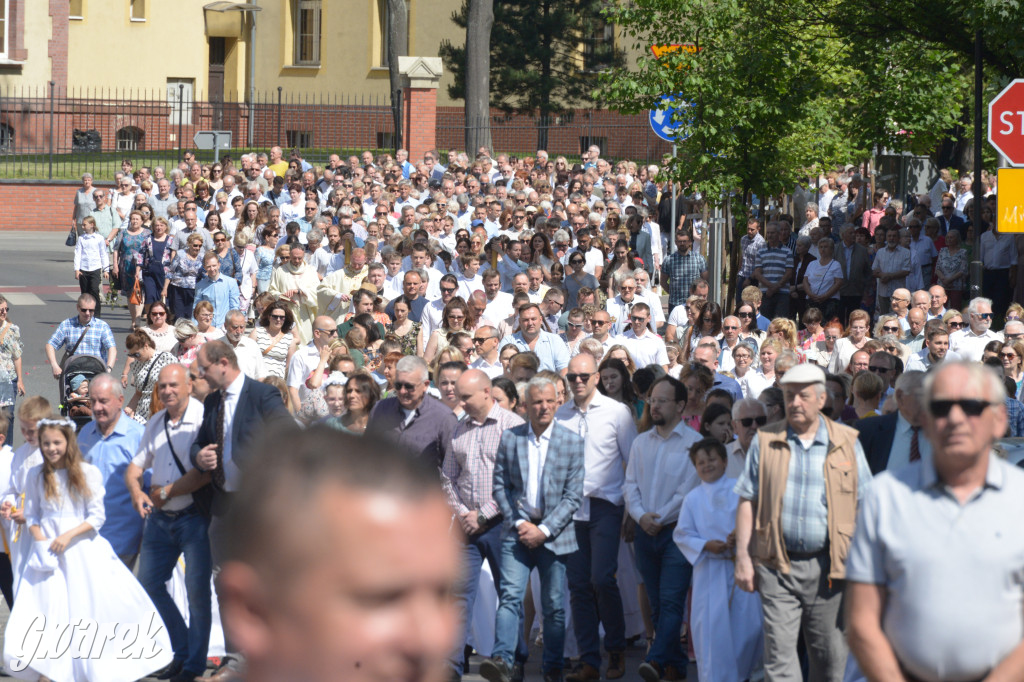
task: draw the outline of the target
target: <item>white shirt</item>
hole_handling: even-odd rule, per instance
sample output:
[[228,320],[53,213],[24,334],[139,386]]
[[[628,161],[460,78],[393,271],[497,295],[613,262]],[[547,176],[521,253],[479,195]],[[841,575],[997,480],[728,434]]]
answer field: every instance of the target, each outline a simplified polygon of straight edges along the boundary
[[297,349],[288,364],[287,379],[288,388],[298,388],[300,400],[304,400],[310,391],[306,386],[306,380],[314,369],[320,364],[320,353],[312,340],[310,343]]
[[106,270],[110,267],[105,239],[99,234],[94,232],[79,236],[74,250],[74,269],[86,272],[98,270]]
[[[601,253],[598,249],[592,247],[585,253],[581,253],[585,259],[583,269],[585,273],[596,276],[595,273],[597,267],[604,267],[605,263],[604,259]],[[577,247],[569,251],[569,255],[575,252],[580,252]]]
[[744,377],[735,376],[736,381],[740,384],[742,394],[744,398],[752,398],[757,399],[762,391],[771,385],[767,378],[759,371],[749,367]]
[[485,316],[490,319],[495,320],[504,320],[512,316],[514,311],[512,306],[513,298],[512,294],[499,291],[493,300],[489,300],[485,309]]
[[[204,411],[203,404],[194,398],[190,397],[183,415],[177,423],[167,420],[167,410],[163,409],[153,415],[148,422],[132,462],[142,470],[152,469],[152,486],[162,486],[171,484],[183,476],[175,461],[171,450],[171,446],[186,473],[193,468],[189,455],[191,446],[197,437],[203,421]],[[193,503],[191,494],[170,497],[162,509],[169,511],[181,511]]]
[[266,375],[263,360],[263,355],[256,341],[246,336],[241,336],[237,345],[233,346],[240,370],[247,376],[258,381],[263,379]]
[[442,326],[442,318],[444,309],[446,305],[441,298],[437,298],[429,302],[423,309],[421,315],[421,322],[423,330],[423,339],[429,339],[431,334]]
[[1002,335],[989,329],[979,336],[968,326],[953,333],[949,336],[950,350],[962,359],[971,362],[981,362],[985,345],[994,340],[1003,340]]
[[688,323],[688,314],[685,303],[674,306],[670,312],[667,322],[668,325],[672,325],[677,327],[677,338],[681,338],[678,331],[678,327],[685,327]]
[[627,330],[623,335],[624,344],[632,357],[637,369],[655,364],[663,366],[669,364],[665,344],[661,338],[645,328],[643,336],[637,337],[632,329]]
[[464,300],[468,302],[471,294],[476,291],[484,291],[481,275],[478,274],[470,279],[461,275],[457,276],[458,284],[457,296],[461,296]]
[[626,405],[595,390],[590,403],[585,410],[581,410],[572,398],[558,409],[555,418],[558,423],[581,436],[584,440],[585,472],[583,488],[584,499],[574,516],[575,520],[589,521],[590,497],[598,498],[620,506],[623,501],[624,465],[628,458],[633,441],[638,433],[631,412]]
[[393,276],[386,275],[383,289],[380,293],[383,298],[388,301],[396,299],[404,294],[403,283],[403,273]]
[[225,479],[225,491],[232,492],[237,490],[240,482],[241,472],[239,468],[232,459],[232,425],[240,394],[246,376],[240,372],[235,381],[225,390],[223,407],[224,411],[224,441],[222,457]]
[[[897,413],[897,423],[891,448],[886,466],[887,471],[896,471],[905,467],[910,464],[910,451],[912,436],[912,427],[902,414]],[[932,447],[922,428],[918,432],[918,445],[921,458],[927,461],[931,460]]]
[[621,295],[618,295],[613,298],[609,299],[606,304],[606,310],[612,318],[612,334],[621,335],[629,328],[630,324],[629,316],[634,305],[643,302],[635,297],[628,303],[622,300]]
[[496,359],[494,364],[488,363],[483,357],[479,357],[471,363],[469,367],[472,369],[478,369],[482,371],[491,379],[497,378],[503,374],[503,370],[500,359]]
[[659,514],[658,523],[664,525],[677,521],[683,498],[701,482],[688,455],[690,447],[701,438],[700,434],[681,421],[667,438],[662,438],[656,427],[638,435],[632,445],[627,464],[623,489],[627,510],[633,520],[638,520],[645,514],[651,512]]
[[528,472],[526,472],[526,486],[525,495],[522,501],[523,510],[532,518],[539,518],[543,516],[544,512],[542,495],[543,491],[542,477],[554,422],[552,422],[542,434],[538,437],[531,426],[528,432]]

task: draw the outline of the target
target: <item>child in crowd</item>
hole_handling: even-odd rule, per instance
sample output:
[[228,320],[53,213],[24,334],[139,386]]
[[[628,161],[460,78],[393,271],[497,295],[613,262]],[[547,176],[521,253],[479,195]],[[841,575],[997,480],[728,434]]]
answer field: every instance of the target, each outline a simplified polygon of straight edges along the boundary
[[17,414],[20,430],[24,443],[14,451],[3,502],[10,505],[9,522],[4,523],[9,537],[14,593],[21,578],[23,566],[32,545],[31,537],[24,525],[24,503],[27,473],[31,468],[42,463],[42,457],[38,447],[37,422],[52,413],[53,409],[49,401],[40,396],[30,396],[22,401],[18,407]]
[[749,679],[763,649],[761,605],[757,593],[747,593],[737,589],[734,582],[735,520],[739,498],[733,489],[736,480],[725,477],[727,454],[725,446],[716,438],[703,438],[691,447],[689,455],[702,483],[685,497],[673,538],[682,553],[693,566],[693,575],[690,620],[700,682],[732,682]]

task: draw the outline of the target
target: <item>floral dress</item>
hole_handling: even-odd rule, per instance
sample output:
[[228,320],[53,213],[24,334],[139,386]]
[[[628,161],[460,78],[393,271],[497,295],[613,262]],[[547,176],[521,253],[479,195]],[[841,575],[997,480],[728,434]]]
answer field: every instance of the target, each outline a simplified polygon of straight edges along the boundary
[[156,386],[160,371],[165,367],[176,362],[176,358],[169,352],[158,352],[146,363],[137,362],[132,365],[135,369],[133,382],[136,388],[140,393],[140,399],[134,411],[132,418],[141,424],[146,424],[150,416],[150,409],[152,401],[153,392]]
[[274,249],[269,247],[261,246],[256,249],[255,254],[257,262],[257,292],[262,293],[268,289],[272,274],[275,257]]
[[[949,276],[958,273],[966,274],[968,269],[968,256],[967,251],[963,248],[958,249],[955,253],[951,253],[948,248],[944,248],[939,252],[936,269],[941,270],[944,275]],[[959,291],[963,290],[965,286],[965,278],[961,277],[946,287],[948,290]]]
[[151,236],[151,231],[142,228],[139,233],[132,235],[126,230],[122,231],[118,250],[119,276],[122,295],[130,296],[135,284],[137,267],[142,267],[142,249],[144,244]]
[[404,335],[398,335],[394,333],[394,324],[387,325],[387,332],[394,335],[396,339],[401,345],[403,355],[415,355],[417,352],[417,344],[421,327],[421,322],[413,322],[409,332]]
[[19,327],[7,321],[0,329],[0,377],[0,409],[14,405],[16,396],[17,376],[14,362],[23,355],[24,346],[20,336]]

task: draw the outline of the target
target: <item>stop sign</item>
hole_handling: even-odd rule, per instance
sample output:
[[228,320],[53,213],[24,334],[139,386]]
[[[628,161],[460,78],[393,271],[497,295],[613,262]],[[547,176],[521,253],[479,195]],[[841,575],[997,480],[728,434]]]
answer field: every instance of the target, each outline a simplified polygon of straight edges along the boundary
[[989,106],[988,137],[990,144],[1015,166],[1024,166],[1024,79],[1016,79],[1004,88],[991,102]]

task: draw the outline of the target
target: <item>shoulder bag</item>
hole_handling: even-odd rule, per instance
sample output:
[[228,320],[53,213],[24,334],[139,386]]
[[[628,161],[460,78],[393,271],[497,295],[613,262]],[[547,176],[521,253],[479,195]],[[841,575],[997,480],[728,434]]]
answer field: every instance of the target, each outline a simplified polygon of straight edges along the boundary
[[73,356],[84,339],[88,329],[92,322],[84,326],[82,333],[77,341],[69,350],[65,350],[64,354],[63,354],[59,364],[62,371],[68,359]]
[[[200,515],[207,519],[211,519],[212,509],[212,498],[214,491],[212,484],[208,483],[199,488],[191,492],[194,503]],[[169,416],[165,411],[164,428],[168,446],[176,465],[182,476],[186,476],[186,471],[174,448],[169,427]]]

